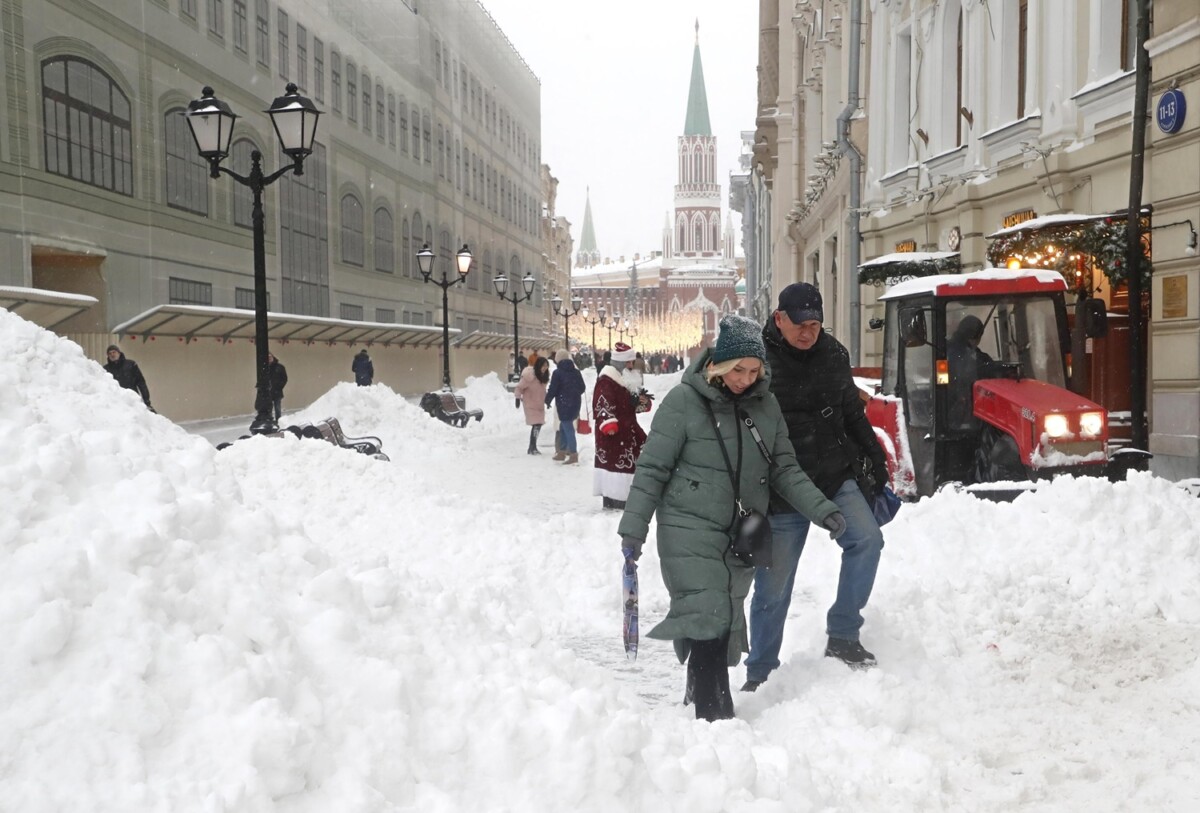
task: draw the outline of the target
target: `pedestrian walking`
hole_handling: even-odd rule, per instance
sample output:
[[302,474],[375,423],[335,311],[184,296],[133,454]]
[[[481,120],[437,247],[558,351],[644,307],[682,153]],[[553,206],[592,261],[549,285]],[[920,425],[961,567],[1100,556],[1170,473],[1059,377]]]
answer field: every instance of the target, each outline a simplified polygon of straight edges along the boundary
[[592,409],[596,425],[593,489],[594,496],[602,496],[602,508],[620,510],[624,509],[636,468],[636,463],[647,435],[637,421],[635,394],[631,393],[624,378],[615,366],[634,361],[634,349],[623,343],[618,343],[611,357],[614,363],[604,367],[597,376],[592,399]]
[[[873,666],[876,657],[860,644],[861,612],[871,596],[884,539],[869,503],[887,484],[886,458],[865,415],[863,404],[851,372],[848,350],[823,329],[823,306],[820,292],[810,283],[793,283],[780,292],[777,307],[762,334],[772,375],[770,389],[778,400],[799,465],[828,499],[834,501],[845,520],[847,531],[835,540],[843,550],[836,598],[826,617],[827,646],[824,654],[857,669]],[[779,654],[798,562],[810,527],[810,518],[785,501],[772,498],[770,518],[773,541],[773,567],[756,571],[751,609],[751,652],[747,661],[745,691],[754,691],[780,665]],[[866,496],[856,478],[856,460],[861,457],[868,462],[875,477]]]
[[363,348],[355,356],[352,362],[352,371],[355,377],[356,384],[359,386],[369,386],[373,383],[374,369],[373,364],[370,358],[367,350]]
[[722,318],[716,346],[701,354],[662,401],[641,454],[618,532],[626,555],[639,558],[652,516],[657,514],[657,539],[662,575],[671,598],[668,616],[648,633],[651,638],[672,640],[681,663],[686,662],[688,687],[684,701],[695,700],[697,718],[709,721],[734,717],[728,670],[748,649],[744,605],[754,572],[731,548],[744,510],[763,517],[773,490],[792,507],[838,536],[845,527],[837,506],[823,496],[797,463],[779,406],[769,387],[770,376],[758,323],[744,317],[730,315]]
[[532,366],[526,366],[513,392],[519,406],[523,405],[526,424],[530,426],[529,444],[527,454],[538,455],[537,442],[541,429],[545,422],[546,397],[547,385],[550,379],[549,360],[540,357]]
[[105,370],[110,373],[122,388],[133,390],[140,395],[146,407],[153,411],[148,388],[145,378],[137,363],[125,357],[119,346],[113,344],[108,346],[106,352],[107,362],[104,366]]
[[280,363],[273,353],[268,352],[268,367],[267,365],[269,391],[273,406],[275,421],[279,421],[281,417],[281,405],[284,394],[284,389],[288,381],[286,369],[284,365]]
[[575,428],[575,422],[579,417],[586,387],[581,374],[575,366],[567,349],[563,348],[557,351],[555,355],[556,368],[550,380],[550,384],[544,400],[546,406],[554,403],[557,416],[560,422],[561,448],[557,450],[552,460],[561,461],[568,465],[578,463],[578,452]]

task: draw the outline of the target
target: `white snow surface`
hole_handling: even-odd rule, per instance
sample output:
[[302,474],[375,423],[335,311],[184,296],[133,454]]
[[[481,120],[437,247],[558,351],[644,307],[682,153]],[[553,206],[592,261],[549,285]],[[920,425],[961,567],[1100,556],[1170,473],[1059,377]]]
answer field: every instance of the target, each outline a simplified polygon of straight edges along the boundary
[[[815,531],[802,558],[780,668],[756,694],[736,693],[737,719],[708,725],[680,704],[685,677],[668,644],[644,637],[668,607],[652,542],[641,559],[642,645],[637,662],[626,662],[621,645],[619,521],[591,496],[591,468],[550,461],[551,431],[543,431],[544,456],[527,456],[524,417],[495,375],[471,381],[463,394],[487,416],[461,430],[440,424],[385,387],[336,386],[295,420],[339,416],[348,434],[380,435],[391,463],[311,440],[252,438],[220,450],[145,408],[73,344],[0,310],[0,557],[0,632],[6,645],[0,673],[0,809],[18,811],[252,811],[367,813],[377,811],[767,811],[1195,811],[1200,805],[1200,501],[1172,483],[1141,474],[1124,483],[1063,479],[1003,505],[952,492],[906,506],[885,532],[886,546],[862,636],[881,664],[860,674],[822,656],[824,615],[836,587],[838,548]],[[680,378],[647,376],[660,396]]]

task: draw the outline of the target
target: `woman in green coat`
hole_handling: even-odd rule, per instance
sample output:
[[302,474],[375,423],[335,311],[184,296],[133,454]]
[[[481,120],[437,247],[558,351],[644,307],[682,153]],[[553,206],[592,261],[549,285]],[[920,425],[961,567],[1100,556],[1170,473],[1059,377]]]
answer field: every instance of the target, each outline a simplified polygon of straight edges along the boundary
[[[730,542],[736,511],[730,468],[737,471],[741,506],[766,514],[771,489],[836,537],[846,528],[838,507],[817,489],[797,463],[778,402],[770,392],[760,325],[748,318],[730,315],[722,319],[716,347],[706,351],[687,369],[680,383],[662,400],[637,463],[637,469],[619,528],[623,548],[635,559],[640,555],[651,517],[657,513],[657,540],[663,578],[671,599],[668,616],[648,633],[649,637],[673,641],[681,662],[688,662],[688,695],[695,701],[697,719],[715,720],[734,717],[728,671],[748,649],[744,605],[755,570],[733,555]],[[741,417],[751,417],[773,459],[768,463]],[[721,432],[719,442],[709,407]]]

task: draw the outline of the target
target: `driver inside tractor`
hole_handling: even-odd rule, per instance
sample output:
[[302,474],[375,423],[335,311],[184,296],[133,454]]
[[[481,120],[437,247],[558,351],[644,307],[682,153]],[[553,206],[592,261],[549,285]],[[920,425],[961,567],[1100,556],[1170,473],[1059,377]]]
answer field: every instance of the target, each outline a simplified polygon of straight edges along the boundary
[[968,313],[962,316],[947,342],[947,359],[949,378],[947,424],[953,430],[979,431],[982,426],[973,413],[974,383],[979,379],[997,377],[1002,374],[1001,365],[979,346],[984,333],[984,323],[978,316]]

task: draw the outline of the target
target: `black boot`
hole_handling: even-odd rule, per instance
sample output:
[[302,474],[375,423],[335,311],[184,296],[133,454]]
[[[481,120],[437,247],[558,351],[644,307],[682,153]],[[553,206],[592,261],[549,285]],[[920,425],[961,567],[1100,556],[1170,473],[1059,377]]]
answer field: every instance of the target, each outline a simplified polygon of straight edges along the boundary
[[853,640],[829,637],[824,656],[836,658],[853,669],[859,670],[868,669],[876,665],[876,657],[864,648],[858,640]]
[[692,650],[689,660],[689,676],[693,677],[694,691],[693,697],[696,707],[696,718],[711,721],[733,718],[734,713],[728,679],[727,652],[727,637],[702,641],[693,641]]
[[527,453],[531,455],[540,455],[540,452],[537,448],[537,441],[540,433],[541,425],[535,425],[531,427],[530,434],[529,448]]

